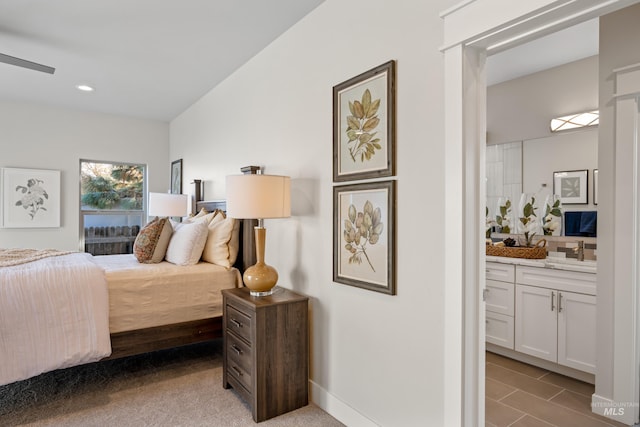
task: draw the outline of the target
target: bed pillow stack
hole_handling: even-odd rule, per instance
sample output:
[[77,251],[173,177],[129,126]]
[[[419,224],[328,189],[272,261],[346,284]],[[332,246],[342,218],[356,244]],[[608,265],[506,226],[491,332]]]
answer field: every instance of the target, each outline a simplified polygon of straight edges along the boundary
[[133,247],[133,252],[137,260],[141,263],[159,263],[164,259],[173,231],[172,226],[167,218],[159,218],[157,217],[145,225],[136,237]]

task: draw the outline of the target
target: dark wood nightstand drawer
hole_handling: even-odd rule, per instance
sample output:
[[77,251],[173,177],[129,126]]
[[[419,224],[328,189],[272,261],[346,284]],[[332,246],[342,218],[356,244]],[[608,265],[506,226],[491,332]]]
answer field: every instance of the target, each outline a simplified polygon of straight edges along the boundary
[[245,387],[250,390],[252,388],[251,377],[251,373],[241,366],[242,365],[232,358],[231,356],[228,361],[227,368],[229,375],[237,380]]
[[252,318],[237,310],[233,307],[227,304],[227,315],[224,320],[226,329],[245,339],[247,342],[251,342],[251,334]]
[[233,333],[229,333],[227,336],[228,343],[227,344],[228,357],[238,363],[246,372],[251,372],[252,360],[252,353],[251,347],[244,343],[241,339],[237,338]]

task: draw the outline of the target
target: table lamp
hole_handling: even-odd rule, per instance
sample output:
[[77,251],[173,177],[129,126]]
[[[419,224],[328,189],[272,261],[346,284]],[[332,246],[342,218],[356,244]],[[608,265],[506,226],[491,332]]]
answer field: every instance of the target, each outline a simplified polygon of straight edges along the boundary
[[286,176],[281,176],[257,174],[246,174],[226,176],[227,216],[239,219],[258,219],[258,224],[255,228],[256,253],[257,263],[246,270],[243,275],[244,285],[250,289],[250,294],[254,296],[264,296],[272,294],[278,279],[278,275],[275,269],[264,262],[266,231],[263,219],[290,217],[290,178]]
[[148,212],[149,216],[168,217],[183,217],[188,215],[188,196],[184,194],[156,193],[150,192],[148,200],[149,204]]

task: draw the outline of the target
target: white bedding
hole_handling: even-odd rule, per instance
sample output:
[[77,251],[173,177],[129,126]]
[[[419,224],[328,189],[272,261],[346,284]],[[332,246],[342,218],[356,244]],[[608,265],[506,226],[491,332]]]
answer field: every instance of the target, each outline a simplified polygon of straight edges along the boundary
[[242,279],[238,269],[228,268],[205,262],[201,262],[195,265],[185,266],[176,265],[166,262],[155,264],[140,264],[132,254],[96,256],[92,259],[105,270],[109,293],[110,314],[109,324],[110,332],[114,333],[209,318],[222,315],[222,296],[220,290],[242,286]]
[[103,270],[92,261],[91,255],[82,252],[48,258],[20,265],[0,268],[0,385],[28,378],[48,371],[96,361],[112,354],[109,333],[108,290]]

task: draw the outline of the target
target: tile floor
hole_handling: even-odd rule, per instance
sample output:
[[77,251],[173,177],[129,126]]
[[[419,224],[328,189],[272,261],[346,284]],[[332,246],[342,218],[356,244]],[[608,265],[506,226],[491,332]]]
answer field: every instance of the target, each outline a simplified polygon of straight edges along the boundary
[[492,353],[486,352],[486,361],[485,418],[487,427],[605,427],[609,426],[620,427],[624,425],[592,413],[590,409],[591,395],[594,391],[594,386],[586,383]]

